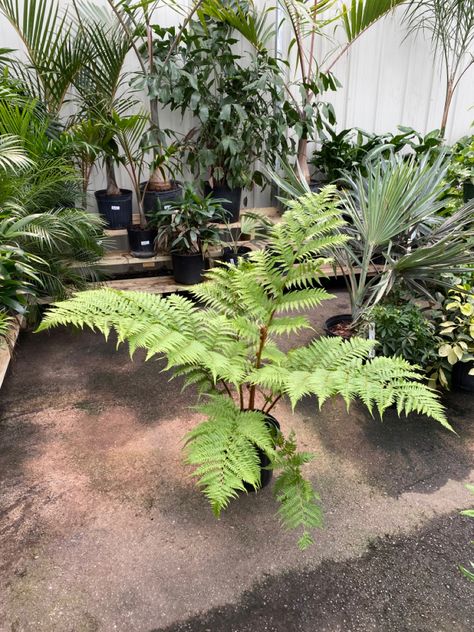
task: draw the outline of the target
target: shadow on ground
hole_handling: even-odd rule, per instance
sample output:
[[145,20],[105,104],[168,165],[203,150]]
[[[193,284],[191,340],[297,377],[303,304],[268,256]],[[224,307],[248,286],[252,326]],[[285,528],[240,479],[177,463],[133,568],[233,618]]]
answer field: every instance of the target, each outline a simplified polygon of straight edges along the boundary
[[348,414],[341,401],[328,402],[319,413],[314,398],[306,398],[299,406],[298,411],[309,420],[315,419],[314,430],[325,449],[354,463],[363,471],[367,479],[373,486],[394,497],[408,491],[431,492],[442,487],[449,480],[464,480],[473,467],[474,461],[471,446],[474,435],[474,398],[466,393],[451,393],[446,399],[449,420],[458,434],[452,433],[425,417],[413,414],[406,418],[399,418],[395,411],[388,410],[382,421],[376,412],[373,418],[362,405],[352,404]]
[[359,559],[336,563],[325,561],[316,570],[285,573],[276,577],[268,577],[245,592],[238,604],[214,609],[204,614],[165,628],[155,629],[151,632],[316,632],[379,632],[383,630],[394,632],[413,630],[420,632],[465,632],[474,626],[474,608],[471,600],[465,598],[471,587],[458,570],[459,561],[466,563],[471,553],[468,542],[473,530],[468,519],[453,515],[432,521],[413,538],[388,538],[371,543],[369,551]]

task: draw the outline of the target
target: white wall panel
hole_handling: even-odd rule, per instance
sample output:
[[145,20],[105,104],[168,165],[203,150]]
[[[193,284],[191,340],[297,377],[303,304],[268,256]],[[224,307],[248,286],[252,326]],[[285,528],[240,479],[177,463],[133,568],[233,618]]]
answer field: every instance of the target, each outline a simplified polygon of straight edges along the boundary
[[[333,71],[343,85],[337,93],[329,95],[329,99],[334,105],[338,119],[338,130],[353,126],[377,132],[395,131],[398,124],[410,126],[424,133],[440,126],[444,97],[444,85],[438,64],[434,61],[429,42],[419,36],[406,38],[397,13],[390,15],[363,35],[337,63]],[[453,141],[470,132],[470,127],[474,117],[474,110],[470,109],[474,104],[474,68],[470,69],[462,81],[453,103],[447,129],[447,141]],[[0,16],[0,47],[21,48],[21,43],[16,34],[4,18]],[[162,124],[184,131],[193,125],[190,117],[180,118],[179,114],[162,112]],[[158,17],[160,24],[166,25],[179,22],[179,18],[171,9],[161,8]],[[257,192],[249,196],[249,205],[265,205],[269,203],[269,191]],[[318,60],[322,58],[332,48],[326,41],[319,41],[317,47]],[[103,176],[99,173],[94,176],[91,188],[98,188],[103,185]],[[285,52],[291,33],[286,29],[282,34],[282,45]],[[136,66],[131,55],[130,70]],[[59,0],[66,7],[70,0]],[[122,184],[126,184],[124,175]]]

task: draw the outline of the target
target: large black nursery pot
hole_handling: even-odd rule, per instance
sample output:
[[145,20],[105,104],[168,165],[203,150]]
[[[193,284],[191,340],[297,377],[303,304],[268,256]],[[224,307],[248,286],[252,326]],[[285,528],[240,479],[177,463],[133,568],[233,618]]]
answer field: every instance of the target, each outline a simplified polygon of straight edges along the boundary
[[172,257],[173,275],[176,282],[185,285],[193,285],[202,282],[203,278],[203,273],[205,269],[205,259],[201,253],[193,254],[172,253]]
[[155,256],[155,242],[157,235],[157,230],[154,228],[147,228],[143,229],[138,225],[130,225],[127,229],[130,248],[132,256],[139,258],[149,258]]
[[351,314],[340,314],[329,318],[325,322],[324,326],[324,330],[326,335],[332,337],[344,337],[334,331],[335,328],[339,325],[349,325],[353,323],[353,318]]
[[452,387],[455,389],[474,393],[474,375],[469,375],[470,371],[474,369],[474,361],[470,361],[466,362],[458,362],[453,366],[452,375]]
[[240,215],[241,198],[242,194],[242,188],[234,188],[232,189],[226,185],[216,185],[211,187],[208,181],[204,183],[204,191],[205,197],[212,193],[212,197],[218,199],[227,200],[221,204],[226,213],[226,221],[229,223],[235,223],[239,221]]
[[112,196],[106,194],[106,190],[99,190],[95,192],[98,210],[100,215],[106,220],[108,228],[113,229],[121,229],[126,228],[132,223],[132,190],[121,189],[121,194]]
[[474,199],[474,183],[471,181],[465,181],[463,185],[463,198],[466,203],[471,200]]
[[[272,479],[273,475],[273,470],[269,469],[264,469],[270,464],[270,460],[266,454],[259,448],[256,449],[259,457],[261,470],[260,485],[260,489],[266,487]],[[280,431],[280,424],[277,419],[268,413],[264,413],[265,417],[265,422],[268,427],[276,432]],[[256,491],[252,485],[244,482],[244,486],[247,492],[252,492]]]
[[[172,189],[161,191],[154,191],[146,189],[143,199],[143,206],[146,217],[150,218],[155,211],[160,207],[165,208],[169,203],[181,200],[183,191],[182,183],[172,180],[171,183],[174,187]],[[148,182],[142,182],[140,186],[142,192],[147,186]]]
[[241,259],[246,259],[251,251],[252,253],[252,249],[246,246],[238,246],[237,253],[234,248],[228,247],[224,247],[220,259],[223,262],[232,264],[237,265]]

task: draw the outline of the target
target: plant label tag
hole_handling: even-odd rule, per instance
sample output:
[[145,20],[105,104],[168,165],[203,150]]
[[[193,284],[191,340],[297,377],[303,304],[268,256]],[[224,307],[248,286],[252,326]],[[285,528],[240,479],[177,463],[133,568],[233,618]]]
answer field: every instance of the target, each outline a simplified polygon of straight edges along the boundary
[[145,246],[150,245],[150,241],[142,241],[140,242],[141,246]]
[[111,205],[111,209],[114,210],[120,210],[120,206],[113,205],[112,207]]

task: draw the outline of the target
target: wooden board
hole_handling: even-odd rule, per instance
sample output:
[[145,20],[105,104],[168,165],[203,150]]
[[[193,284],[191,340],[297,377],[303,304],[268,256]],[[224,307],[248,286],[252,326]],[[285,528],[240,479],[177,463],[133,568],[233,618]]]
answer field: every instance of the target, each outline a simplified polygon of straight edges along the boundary
[[[158,276],[156,277],[146,277],[130,279],[111,280],[100,284],[91,284],[91,288],[107,287],[120,290],[129,291],[134,291],[147,292],[157,294],[167,294],[175,292],[184,292],[189,291],[192,286],[177,284],[172,276]],[[326,265],[322,267],[322,274],[329,278],[340,277],[340,269],[336,270],[330,265]]]
[[177,292],[188,291],[193,286],[177,284],[173,276],[161,276],[157,277],[147,277],[131,279],[117,279],[98,284],[91,285],[91,288],[105,287],[119,290],[128,291],[146,292],[156,294],[167,294]]
[[11,326],[7,336],[8,342],[3,339],[0,342],[0,389],[2,385],[10,362],[12,357],[13,350],[23,322],[23,318],[15,319]]

